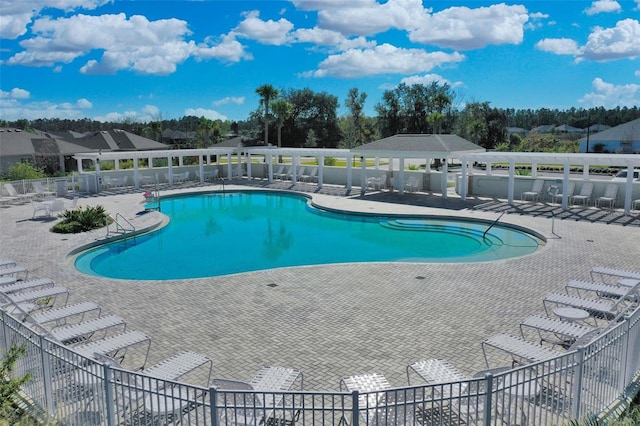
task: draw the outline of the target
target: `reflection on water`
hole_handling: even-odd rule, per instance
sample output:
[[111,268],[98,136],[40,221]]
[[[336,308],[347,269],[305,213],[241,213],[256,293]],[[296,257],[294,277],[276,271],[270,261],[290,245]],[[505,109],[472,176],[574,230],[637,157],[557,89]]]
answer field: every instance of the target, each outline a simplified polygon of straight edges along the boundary
[[267,235],[264,241],[264,245],[263,256],[267,259],[275,260],[281,257],[286,251],[292,247],[293,241],[293,234],[286,229],[284,222],[280,221],[279,224],[279,228],[278,232],[274,232],[270,218],[267,222]]

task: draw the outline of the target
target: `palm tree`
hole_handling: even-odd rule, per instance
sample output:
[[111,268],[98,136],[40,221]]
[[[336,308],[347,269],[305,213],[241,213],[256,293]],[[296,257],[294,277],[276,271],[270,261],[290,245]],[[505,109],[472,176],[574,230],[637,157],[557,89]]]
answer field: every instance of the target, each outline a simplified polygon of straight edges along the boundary
[[272,100],[276,99],[279,95],[279,91],[269,84],[264,84],[256,89],[256,93],[261,96],[260,104],[264,109],[265,133],[265,145],[268,145],[268,135],[269,113],[269,108]]
[[277,130],[278,144],[277,143],[278,148],[281,148],[281,130],[284,125],[284,122],[289,118],[290,118],[293,112],[293,107],[290,103],[285,100],[280,99],[272,102],[272,108],[273,114],[276,119]]

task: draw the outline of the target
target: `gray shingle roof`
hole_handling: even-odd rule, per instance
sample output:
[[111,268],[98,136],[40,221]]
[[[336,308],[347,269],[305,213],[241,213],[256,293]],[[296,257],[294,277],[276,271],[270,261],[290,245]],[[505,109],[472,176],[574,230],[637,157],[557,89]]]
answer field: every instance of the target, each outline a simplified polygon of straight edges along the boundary
[[[640,118],[611,128],[610,128],[589,136],[589,140],[592,142],[604,141],[640,141]],[[586,141],[586,137],[580,139],[580,141]]]
[[449,158],[463,153],[478,152],[485,152],[484,148],[456,135],[450,134],[399,134],[353,148],[352,151],[365,154],[380,155],[393,151],[399,154],[430,157],[437,158]]

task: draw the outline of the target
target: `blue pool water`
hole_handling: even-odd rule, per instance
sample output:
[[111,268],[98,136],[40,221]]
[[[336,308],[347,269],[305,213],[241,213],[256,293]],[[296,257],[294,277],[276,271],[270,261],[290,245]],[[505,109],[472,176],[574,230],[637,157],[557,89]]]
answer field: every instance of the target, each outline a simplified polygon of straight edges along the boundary
[[126,242],[118,242],[99,247],[80,255],[75,262],[77,268],[87,274],[123,279],[156,280],[193,278],[223,275],[281,267],[358,262],[474,262],[496,260],[525,255],[537,250],[538,241],[529,234],[505,227],[494,226],[484,235],[491,223],[457,221],[393,216],[384,217],[334,213],[311,208],[306,197],[293,194],[266,192],[233,192],[191,195],[162,199],[162,212],[170,217],[170,224],[162,229]]

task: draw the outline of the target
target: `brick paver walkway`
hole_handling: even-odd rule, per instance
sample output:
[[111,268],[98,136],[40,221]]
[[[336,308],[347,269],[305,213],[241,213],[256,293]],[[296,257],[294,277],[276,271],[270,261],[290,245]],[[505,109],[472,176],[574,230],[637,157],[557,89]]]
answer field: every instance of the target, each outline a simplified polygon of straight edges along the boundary
[[[517,334],[520,320],[531,313],[543,313],[542,299],[548,292],[562,290],[569,278],[588,279],[590,267],[601,265],[640,270],[640,219],[637,214],[625,217],[620,210],[576,209],[566,212],[547,204],[507,204],[502,200],[461,200],[453,195],[446,200],[429,194],[348,193],[342,188],[325,187],[320,191],[313,185],[282,183],[254,183],[249,186],[288,189],[311,194],[314,202],[323,206],[364,212],[426,214],[494,219],[506,211],[500,221],[527,226],[549,239],[536,253],[525,257],[486,263],[460,264],[372,263],[298,267],[263,271],[213,278],[166,281],[127,281],[88,276],[77,272],[67,256],[78,246],[103,239],[104,229],[81,235],[54,234],[48,231],[55,220],[31,219],[33,210],[30,204],[0,209],[0,258],[11,257],[30,269],[30,277],[48,277],[71,290],[70,303],[91,299],[103,306],[103,312],[120,315],[128,321],[128,328],[144,331],[153,339],[150,364],[185,348],[209,355],[214,361],[214,376],[247,380],[265,364],[293,367],[304,371],[306,390],[338,390],[341,376],[375,372],[384,374],[395,387],[406,384],[405,366],[419,359],[445,358],[469,375],[485,367],[480,344],[483,338],[502,331]],[[79,205],[104,205],[112,214],[118,212],[141,228],[160,222],[162,215],[156,212],[141,215],[142,190],[81,198]],[[220,190],[219,186],[188,185],[180,190],[162,190],[162,194],[195,190]],[[504,365],[506,359],[493,357],[493,366]],[[226,190],[244,188],[248,186],[226,185]],[[188,239],[178,243],[189,249]]]

